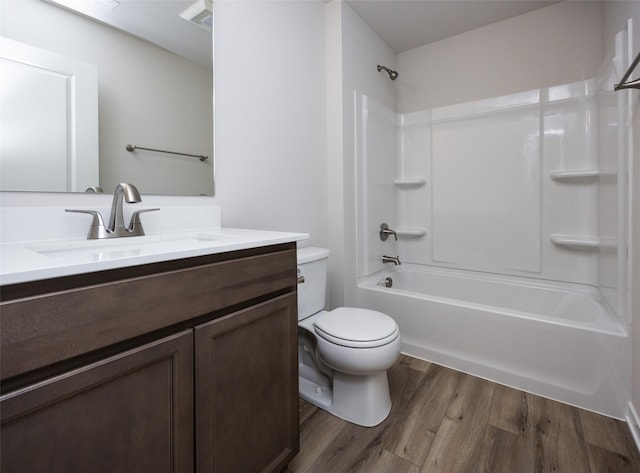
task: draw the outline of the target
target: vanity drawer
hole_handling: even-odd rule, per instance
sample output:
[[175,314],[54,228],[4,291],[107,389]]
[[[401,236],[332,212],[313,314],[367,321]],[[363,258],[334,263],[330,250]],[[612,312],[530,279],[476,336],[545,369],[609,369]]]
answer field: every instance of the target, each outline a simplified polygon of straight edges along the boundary
[[235,258],[209,263],[206,257],[191,259],[190,266],[78,287],[4,301],[0,305],[0,379],[4,380],[128,340],[210,314],[213,320],[216,311],[223,314],[225,309],[246,305],[251,301],[276,293],[296,292],[296,257],[295,244],[266,248],[262,254],[238,252]]

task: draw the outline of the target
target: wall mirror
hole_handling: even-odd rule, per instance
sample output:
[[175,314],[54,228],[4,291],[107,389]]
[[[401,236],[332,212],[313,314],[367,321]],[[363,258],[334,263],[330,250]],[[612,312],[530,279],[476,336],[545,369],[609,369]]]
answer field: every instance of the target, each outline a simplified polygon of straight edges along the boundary
[[[18,2],[0,2],[0,30],[6,41],[76,63],[84,71],[94,68],[97,75],[97,135],[91,135],[89,120],[77,115],[71,106],[50,95],[48,89],[56,91],[75,107],[75,89],[81,82],[78,75],[53,72],[42,82],[42,65],[31,63],[29,70],[37,77],[35,81],[22,78],[11,83],[5,79],[0,83],[0,98],[3,110],[10,110],[10,101],[22,96],[33,108],[23,114],[3,112],[3,137],[0,147],[0,162],[3,170],[14,172],[15,163],[27,163],[27,177],[21,182],[17,179],[1,179],[2,190],[12,191],[83,192],[89,187],[98,186],[110,194],[119,182],[132,182],[145,194],[188,195],[210,195],[214,194],[212,8],[209,0],[22,0]],[[92,153],[99,158],[95,166],[84,162],[79,172],[75,166],[84,159],[90,161]],[[0,63],[4,71],[16,64],[5,57]],[[76,102],[84,102],[87,92],[83,89]],[[22,95],[16,92],[17,85],[27,89]],[[135,151],[127,151],[127,145],[136,145]],[[24,99],[15,109],[26,108]],[[190,155],[207,157],[206,161]],[[66,148],[61,153],[56,145]],[[62,135],[51,137],[58,130]],[[22,157],[14,151],[22,150]],[[171,151],[166,153],[151,150]]]

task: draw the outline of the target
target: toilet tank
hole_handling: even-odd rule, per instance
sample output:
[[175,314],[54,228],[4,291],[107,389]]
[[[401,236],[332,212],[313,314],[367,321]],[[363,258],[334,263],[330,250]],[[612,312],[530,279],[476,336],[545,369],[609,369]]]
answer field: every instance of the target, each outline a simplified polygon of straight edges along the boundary
[[297,260],[298,276],[304,277],[304,282],[297,285],[298,295],[298,320],[304,319],[324,309],[326,296],[328,258],[330,250],[322,248],[309,247],[297,249]]

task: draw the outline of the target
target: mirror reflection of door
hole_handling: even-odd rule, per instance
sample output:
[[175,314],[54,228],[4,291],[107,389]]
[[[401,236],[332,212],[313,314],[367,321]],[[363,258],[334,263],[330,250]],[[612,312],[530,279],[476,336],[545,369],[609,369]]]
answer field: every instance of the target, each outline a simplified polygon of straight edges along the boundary
[[3,38],[0,38],[0,158],[0,190],[11,191],[33,191],[67,192],[80,191],[98,183],[98,115],[97,68],[89,64]]

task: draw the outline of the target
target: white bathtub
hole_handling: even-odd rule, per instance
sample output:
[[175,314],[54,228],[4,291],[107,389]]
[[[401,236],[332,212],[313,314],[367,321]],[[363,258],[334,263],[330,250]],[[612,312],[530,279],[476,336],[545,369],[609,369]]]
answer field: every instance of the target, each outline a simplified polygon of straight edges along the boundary
[[[357,292],[358,305],[387,313],[397,321],[403,338],[403,352],[408,354],[526,391],[620,419],[625,416],[628,381],[623,373],[629,373],[630,345],[627,331],[611,314],[597,289],[585,286],[471,272],[424,267],[417,265],[404,264],[388,271],[380,272],[359,281]],[[393,286],[387,289],[382,283],[387,276],[393,280]]]

